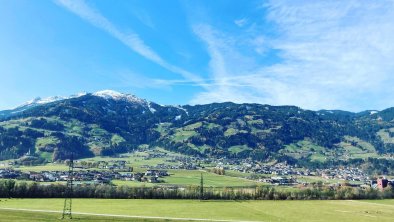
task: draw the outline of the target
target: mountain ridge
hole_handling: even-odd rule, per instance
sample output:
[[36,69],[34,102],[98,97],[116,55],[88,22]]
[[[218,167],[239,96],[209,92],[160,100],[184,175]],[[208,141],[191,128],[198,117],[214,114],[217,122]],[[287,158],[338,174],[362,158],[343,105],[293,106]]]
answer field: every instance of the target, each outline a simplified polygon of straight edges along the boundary
[[215,103],[202,105],[165,106],[130,95],[107,90],[89,93],[75,97],[57,100],[29,107],[23,110],[0,111],[0,158],[5,159],[22,157],[27,151],[33,149],[37,155],[50,161],[66,158],[68,152],[75,152],[78,157],[98,155],[113,155],[130,151],[142,145],[161,146],[166,149],[191,155],[236,158],[249,158],[262,160],[279,159],[290,161],[324,162],[336,159],[346,160],[360,158],[390,156],[394,150],[394,107],[380,111],[370,110],[357,113],[338,110],[326,110],[312,111],[293,106],[274,106],[258,104]]
[[[68,99],[75,98],[89,94],[100,97],[104,98],[121,99],[129,99],[131,102],[150,103],[152,102],[145,99],[140,98],[132,94],[127,93],[123,93],[108,89],[104,90],[99,91],[92,93],[82,92],[68,96],[53,96],[45,98],[37,97],[22,104],[14,108],[8,109],[0,110],[0,112],[11,111],[30,106],[39,105],[50,103],[54,102]],[[322,109],[314,111],[319,113],[346,113],[350,114],[363,115],[369,112],[371,116],[372,115],[391,108],[392,107],[381,110],[366,110],[358,112],[354,112],[350,111],[336,109],[332,110]],[[168,106],[179,107],[188,106],[209,105],[207,104],[200,104],[192,105],[187,104],[183,105],[160,105],[163,106]],[[268,105],[270,106],[287,107],[285,106],[292,107],[297,107],[303,110],[313,111],[313,110],[306,109],[293,105]],[[228,103],[241,104],[254,104],[267,105],[269,104],[251,103],[238,103],[230,102]],[[217,103],[210,103],[213,104],[219,104]]]

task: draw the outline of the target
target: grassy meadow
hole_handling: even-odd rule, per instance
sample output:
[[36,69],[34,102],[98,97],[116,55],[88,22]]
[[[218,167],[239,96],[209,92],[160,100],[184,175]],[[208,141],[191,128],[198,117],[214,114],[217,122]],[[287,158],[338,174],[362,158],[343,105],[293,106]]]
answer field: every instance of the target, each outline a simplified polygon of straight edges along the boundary
[[148,187],[160,185],[166,185],[189,186],[199,186],[200,184],[201,173],[203,174],[204,182],[204,186],[209,187],[234,187],[249,186],[253,186],[261,184],[261,183],[237,177],[228,176],[211,173],[203,171],[195,170],[169,170],[170,176],[159,179],[164,181],[164,183],[155,184],[149,183],[144,183],[132,181],[125,181],[117,180],[111,181],[116,185],[141,186],[143,185]]
[[[185,200],[138,200],[122,199],[118,200],[104,199],[74,199],[73,204],[74,218],[80,221],[104,221],[117,220],[121,221],[125,220],[132,221],[176,221],[170,218],[187,218],[184,220],[203,219],[215,221],[223,220],[236,221],[339,221],[345,222],[357,221],[361,222],[366,221],[391,221],[394,216],[394,200],[361,200],[347,201],[343,200],[327,201],[207,201]],[[60,217],[63,204],[63,199],[1,199],[0,204],[0,221],[52,221],[56,220]],[[148,217],[146,220],[133,218],[125,218],[119,217],[86,215],[76,214],[80,213],[103,214]],[[49,213],[41,212],[13,211],[9,209],[5,210],[4,208],[57,211]],[[162,217],[167,219],[149,219],[149,217]]]
[[[58,213],[32,212],[21,211],[7,210],[0,210],[0,216],[1,214],[0,222],[8,222],[12,221],[21,222],[40,222],[61,221],[65,221],[60,219],[62,214]],[[130,219],[131,218],[111,217],[99,216],[87,215],[80,215],[72,217],[74,221],[85,221],[89,222],[92,221],[96,222],[119,221],[125,221],[146,222],[161,222],[166,220],[143,219],[136,218]]]

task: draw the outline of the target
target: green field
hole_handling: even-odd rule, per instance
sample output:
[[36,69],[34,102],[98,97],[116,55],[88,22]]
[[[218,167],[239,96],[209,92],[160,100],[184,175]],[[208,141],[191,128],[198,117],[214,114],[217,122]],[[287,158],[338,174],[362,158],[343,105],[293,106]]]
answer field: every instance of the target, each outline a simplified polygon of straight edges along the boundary
[[[202,219],[216,221],[222,220],[235,221],[344,221],[392,221],[394,214],[394,200],[338,201],[339,200],[331,201],[207,201],[185,200],[126,200],[122,199],[118,200],[102,199],[74,199],[73,204],[74,218],[80,221],[107,221],[112,220],[145,221],[134,218],[125,218],[137,216],[145,217],[147,221],[176,221],[170,218],[187,218],[184,220]],[[60,212],[62,210],[63,203],[63,199],[1,199],[0,204],[0,221],[53,221],[60,217]],[[58,212],[39,212],[19,211],[9,210],[15,209],[54,211],[60,211]],[[153,217],[162,217],[165,219],[148,219]],[[100,216],[87,214],[101,214]],[[87,213],[82,215],[77,213]]]
[[64,164],[55,164],[49,163],[45,165],[33,166],[21,166],[15,169],[25,172],[32,171],[36,172],[47,171],[67,171],[68,169],[68,167]]
[[243,186],[252,186],[260,184],[260,183],[245,179],[241,178],[227,176],[219,175],[202,171],[198,171],[194,170],[193,171],[187,170],[170,170],[169,172],[174,174],[164,178],[167,184],[186,185],[194,185],[199,186],[200,182],[201,173],[203,173],[204,181],[204,186],[221,187],[232,186],[230,187]]
[[[201,171],[191,170],[170,170],[171,176],[160,178],[160,180],[164,180],[164,183],[145,183],[141,182],[129,181],[113,180],[112,182],[116,185],[125,185],[135,187],[145,186],[146,187],[151,187],[161,185],[166,185],[189,186],[199,186],[201,177]],[[260,185],[263,183],[256,182],[242,178],[226,176],[219,175],[212,173],[203,172],[204,180],[204,186],[209,187],[236,187],[253,186]]]
[[171,176],[161,178],[159,179],[164,181],[164,183],[152,184],[153,183],[146,183],[131,181],[125,181],[117,180],[111,181],[116,185],[125,185],[135,187],[143,186],[148,187],[156,186],[161,185],[167,185],[190,186],[199,186],[200,184],[201,173],[203,174],[204,182],[204,186],[209,187],[240,187],[261,185],[262,183],[257,182],[241,178],[228,176],[218,175],[213,173],[209,173],[204,171],[190,170],[170,170]]
[[[60,213],[56,213],[34,212],[23,211],[7,210],[0,210],[0,216],[1,214],[0,222],[9,222],[13,221],[22,222],[29,222],[33,221],[40,222],[61,221],[65,221],[60,219],[61,215]],[[73,220],[76,221],[92,221],[96,222],[119,221],[124,221],[147,222],[162,222],[166,220],[141,219],[137,218],[128,218],[104,216],[82,215],[74,215]]]

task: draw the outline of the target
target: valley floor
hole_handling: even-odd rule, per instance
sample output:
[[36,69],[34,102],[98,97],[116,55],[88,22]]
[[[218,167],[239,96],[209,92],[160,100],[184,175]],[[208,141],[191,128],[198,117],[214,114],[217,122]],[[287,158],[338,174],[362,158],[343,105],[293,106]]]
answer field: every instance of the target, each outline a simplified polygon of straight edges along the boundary
[[[366,200],[304,201],[207,201],[185,200],[140,200],[120,199],[116,200],[110,199],[73,199],[73,205],[74,219],[80,221],[144,221],[148,222],[161,221],[222,221],[224,222],[257,221],[339,221],[344,222],[349,221],[382,221],[391,221],[394,216],[394,199],[390,200]],[[60,219],[64,201],[63,199],[0,199],[0,221],[55,221]]]

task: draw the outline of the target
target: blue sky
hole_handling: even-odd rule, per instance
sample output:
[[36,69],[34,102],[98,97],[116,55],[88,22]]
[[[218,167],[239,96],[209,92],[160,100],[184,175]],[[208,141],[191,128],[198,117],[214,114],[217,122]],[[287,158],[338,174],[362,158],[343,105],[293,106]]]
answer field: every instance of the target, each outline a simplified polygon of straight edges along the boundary
[[92,92],[109,89],[132,94],[162,104],[198,104],[229,101],[241,103],[250,102],[277,105],[295,105],[308,109],[341,109],[355,111],[370,109],[383,109],[394,105],[394,11],[394,2],[389,0],[373,1],[321,1],[275,0],[271,1],[183,0],[105,1],[56,0],[52,1],[2,0],[0,10],[0,109],[12,108],[34,97],[65,96],[81,92]]

